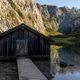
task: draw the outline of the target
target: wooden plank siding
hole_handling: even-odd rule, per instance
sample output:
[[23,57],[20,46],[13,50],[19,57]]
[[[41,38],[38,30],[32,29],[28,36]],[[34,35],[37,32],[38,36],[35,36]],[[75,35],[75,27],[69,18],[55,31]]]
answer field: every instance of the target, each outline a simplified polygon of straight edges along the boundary
[[50,55],[50,50],[49,41],[43,37],[37,34],[36,34],[33,32],[27,29],[24,28],[26,27],[21,27],[23,28],[16,29],[13,31],[9,33],[4,35],[5,36],[1,36],[0,41],[0,57],[16,57],[16,40],[23,40],[27,39],[28,41],[28,57],[34,58],[35,56],[35,58],[42,57],[49,57]]

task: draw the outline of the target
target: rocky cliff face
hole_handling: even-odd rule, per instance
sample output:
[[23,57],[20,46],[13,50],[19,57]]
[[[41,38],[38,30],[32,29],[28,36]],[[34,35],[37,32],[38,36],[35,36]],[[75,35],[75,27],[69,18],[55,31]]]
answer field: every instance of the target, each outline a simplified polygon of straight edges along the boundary
[[42,33],[46,32],[45,31],[45,29],[42,19],[41,14],[40,14],[38,9],[34,0],[0,0],[0,31],[3,32],[11,28],[16,26],[17,25],[21,23],[24,23],[28,25]]
[[67,12],[66,14],[65,12],[65,17],[63,21],[62,22],[59,27],[60,27],[59,30],[60,31],[64,33],[69,33],[75,31],[76,28],[79,27],[80,23],[80,10],[78,9],[73,8],[68,11]]
[[67,33],[77,30],[80,23],[79,19],[80,17],[79,18],[80,14],[80,10],[75,8],[70,9],[67,7],[60,7],[48,5],[41,5],[37,4],[36,6],[35,0],[0,0],[0,32],[3,32],[11,28],[16,26],[17,25],[21,23],[24,23],[30,26],[36,30],[44,34],[47,34],[44,32],[48,32],[50,34],[54,32],[59,31],[65,33],[65,32]]
[[42,5],[37,4],[39,10],[40,10],[43,20],[45,26],[47,31],[57,31],[58,29],[59,23],[58,25],[57,18],[56,17],[60,14],[56,14],[57,10],[57,7],[56,6]]
[[80,19],[79,15],[80,17],[80,9],[74,8],[74,7],[71,9],[65,6],[64,7],[60,7],[48,5],[41,5],[37,4],[38,7],[40,11],[43,18],[43,19],[45,26],[48,26],[46,27],[50,29],[47,30],[51,29],[53,31],[59,31],[65,33],[69,33],[75,30],[75,28],[79,26],[80,24],[79,17]]
[[69,33],[77,31],[80,31],[80,16],[74,19],[70,19],[72,20],[65,22],[67,23],[62,23],[64,26],[61,25],[60,27],[60,31],[64,33]]

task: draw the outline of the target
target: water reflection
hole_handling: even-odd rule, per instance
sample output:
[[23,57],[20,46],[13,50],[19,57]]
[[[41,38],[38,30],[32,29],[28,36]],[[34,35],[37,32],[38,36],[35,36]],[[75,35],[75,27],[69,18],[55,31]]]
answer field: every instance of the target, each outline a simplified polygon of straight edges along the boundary
[[52,74],[54,78],[51,80],[80,80],[80,53],[79,48],[69,47],[55,46],[56,45],[52,46],[51,47],[51,69],[50,73]]
[[57,73],[54,78],[54,79],[51,80],[80,80],[80,73],[76,72],[72,74],[73,73],[67,72],[69,73],[64,74],[66,73],[62,74]]

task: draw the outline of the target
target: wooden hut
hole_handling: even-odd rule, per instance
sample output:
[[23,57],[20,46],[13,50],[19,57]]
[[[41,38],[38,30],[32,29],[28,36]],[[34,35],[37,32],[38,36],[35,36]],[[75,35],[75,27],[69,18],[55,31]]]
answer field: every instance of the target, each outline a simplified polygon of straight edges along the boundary
[[10,58],[16,58],[18,56],[24,56],[32,58],[42,58],[46,57],[46,58],[50,56],[50,48],[49,41],[48,37],[47,37],[33,29],[29,27],[23,23],[22,24],[17,26],[13,28],[8,30],[8,31],[5,32],[0,35],[0,59],[1,59],[5,58],[3,59]]

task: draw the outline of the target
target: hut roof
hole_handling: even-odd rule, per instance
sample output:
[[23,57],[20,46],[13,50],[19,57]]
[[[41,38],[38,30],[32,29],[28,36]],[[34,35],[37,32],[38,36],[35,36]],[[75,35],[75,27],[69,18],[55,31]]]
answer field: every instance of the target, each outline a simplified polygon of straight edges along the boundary
[[31,28],[23,23],[19,25],[8,30],[0,34],[0,39],[5,36],[11,33],[17,31],[15,30],[24,29],[29,30],[31,32],[37,35],[38,36],[39,36],[47,40],[48,40],[50,39],[46,36],[35,30]]

